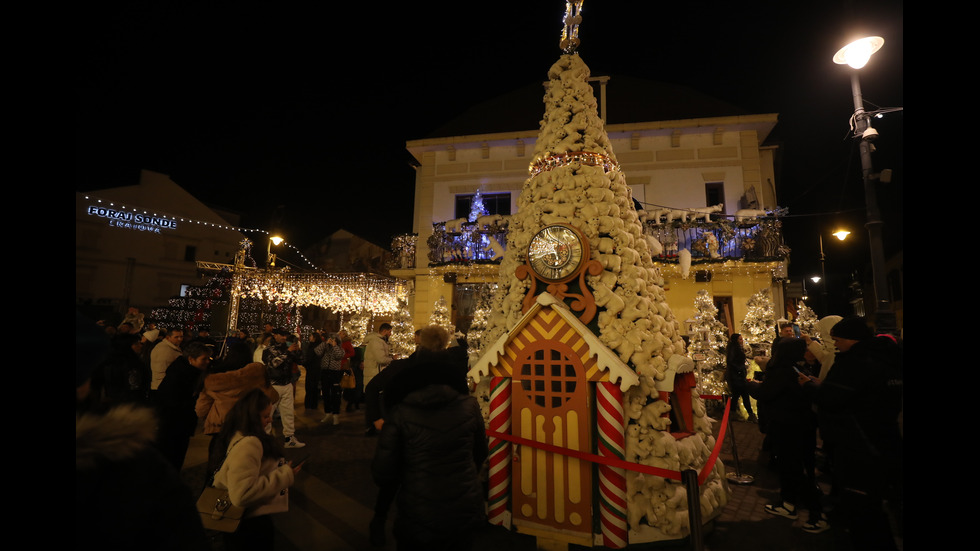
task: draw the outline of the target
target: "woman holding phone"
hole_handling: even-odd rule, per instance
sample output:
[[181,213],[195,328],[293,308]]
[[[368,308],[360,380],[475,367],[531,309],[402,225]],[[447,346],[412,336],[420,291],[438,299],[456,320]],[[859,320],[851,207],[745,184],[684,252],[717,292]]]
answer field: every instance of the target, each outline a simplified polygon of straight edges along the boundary
[[292,465],[285,459],[283,447],[275,437],[266,433],[265,428],[271,421],[273,405],[268,396],[260,389],[253,389],[240,398],[226,416],[218,437],[218,449],[228,450],[224,460],[214,479],[214,487],[228,489],[230,499],[234,505],[246,507],[246,513],[236,532],[225,535],[225,548],[231,551],[244,550],[272,550],[274,543],[274,529],[270,514],[288,511],[288,488],[293,485],[296,473],[300,470],[302,464]]

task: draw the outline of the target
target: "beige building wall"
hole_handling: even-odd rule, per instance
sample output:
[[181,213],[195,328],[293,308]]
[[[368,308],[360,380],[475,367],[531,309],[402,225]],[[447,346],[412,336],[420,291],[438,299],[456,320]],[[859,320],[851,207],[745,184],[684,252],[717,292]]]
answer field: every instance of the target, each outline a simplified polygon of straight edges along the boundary
[[[774,208],[776,204],[774,185],[774,149],[760,146],[778,122],[776,114],[756,115],[609,125],[606,129],[633,195],[648,210],[661,207],[686,209],[706,207],[705,183],[721,183],[724,187],[725,214],[732,215],[746,202],[756,199],[758,208]],[[438,138],[410,141],[406,146],[417,160],[414,230],[418,235],[415,270],[398,271],[398,277],[416,278],[414,317],[418,326],[427,321],[435,301],[444,295],[451,308],[452,285],[443,282],[444,267],[435,274],[429,267],[427,239],[433,234],[432,225],[455,218],[455,196],[461,194],[511,192],[512,212],[527,176],[538,130],[521,132]],[[736,328],[744,315],[745,301],[762,287],[774,287],[767,271],[755,276],[735,276],[727,284],[715,283],[719,293],[732,295],[735,306]],[[668,291],[668,299],[679,320],[687,319],[685,312],[693,312],[695,289],[692,281],[672,279]]]
[[[171,297],[180,294],[182,284],[201,284],[195,260],[232,264],[240,243],[245,236],[215,212],[204,205],[164,175],[144,170],[139,185],[108,189],[76,194],[76,302],[80,307],[101,309],[124,314],[127,307],[133,306],[148,314],[150,307],[164,306]],[[175,220],[176,228],[164,228],[144,223],[142,229],[126,226],[126,221],[108,218],[92,211],[91,207],[130,212],[135,208],[141,213],[164,215]],[[187,260],[188,247],[193,247],[193,259]]]

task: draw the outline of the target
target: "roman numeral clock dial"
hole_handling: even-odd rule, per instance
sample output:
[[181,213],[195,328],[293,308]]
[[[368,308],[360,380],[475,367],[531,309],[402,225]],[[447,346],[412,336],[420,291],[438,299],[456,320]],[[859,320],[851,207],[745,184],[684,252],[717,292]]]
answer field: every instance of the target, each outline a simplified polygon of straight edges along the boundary
[[565,279],[574,274],[582,263],[584,254],[584,249],[581,236],[571,227],[563,225],[551,225],[540,230],[531,240],[528,251],[528,261],[531,268],[540,279],[551,282],[556,282]]

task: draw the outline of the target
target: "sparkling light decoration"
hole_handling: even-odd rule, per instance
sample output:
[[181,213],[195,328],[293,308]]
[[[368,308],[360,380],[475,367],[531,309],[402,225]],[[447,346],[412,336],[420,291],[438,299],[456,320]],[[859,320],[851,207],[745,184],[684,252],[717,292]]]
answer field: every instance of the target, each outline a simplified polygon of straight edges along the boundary
[[239,287],[233,290],[241,296],[259,299],[269,302],[287,304],[297,307],[315,306],[342,313],[360,312],[366,310],[374,314],[392,314],[398,310],[399,301],[405,299],[406,287],[403,281],[379,275],[360,273],[346,274],[300,273],[284,270],[256,270],[245,273],[238,283]]

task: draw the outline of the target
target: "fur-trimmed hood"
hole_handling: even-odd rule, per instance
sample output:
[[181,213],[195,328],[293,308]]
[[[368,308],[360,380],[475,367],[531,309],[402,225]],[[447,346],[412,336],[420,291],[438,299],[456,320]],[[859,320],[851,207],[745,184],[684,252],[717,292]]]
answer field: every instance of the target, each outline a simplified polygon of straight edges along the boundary
[[90,470],[105,462],[119,462],[131,459],[151,445],[156,436],[157,420],[152,409],[134,405],[119,405],[102,414],[88,412],[76,415],[76,471]]

